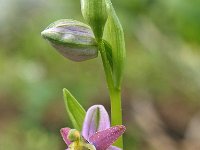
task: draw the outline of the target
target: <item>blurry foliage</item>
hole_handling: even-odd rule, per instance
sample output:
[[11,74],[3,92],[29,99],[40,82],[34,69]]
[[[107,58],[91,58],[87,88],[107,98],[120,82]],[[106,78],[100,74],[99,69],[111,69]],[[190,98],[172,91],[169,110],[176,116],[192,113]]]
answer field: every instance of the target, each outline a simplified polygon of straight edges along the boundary
[[32,128],[31,130],[27,130],[23,128],[18,126],[17,131],[14,127],[10,126],[9,131],[8,129],[3,131],[4,136],[1,136],[0,139],[0,149],[17,150],[33,150],[38,149],[36,150],[51,149],[60,149],[59,144],[60,143],[59,138],[39,128]]
[[[0,149],[14,150],[25,149],[29,150],[34,149],[59,149],[61,143],[64,145],[59,137],[59,128],[69,125],[68,116],[66,116],[62,94],[62,88],[68,88],[85,108],[96,103],[102,103],[109,106],[104,74],[102,68],[100,58],[80,63],[76,63],[68,60],[61,56],[41,38],[40,33],[47,25],[56,20],[63,18],[73,18],[82,21],[79,1],[67,0],[2,0],[0,7],[0,102]],[[199,53],[200,47],[200,8],[200,1],[192,0],[171,0],[167,1],[157,0],[113,0],[114,5],[122,23],[125,31],[127,54],[127,58],[124,82],[124,120],[129,130],[127,131],[125,145],[126,149],[139,149],[141,145],[141,138],[136,128],[133,126],[129,115],[131,111],[130,105],[133,99],[146,96],[151,100],[155,100],[158,104],[171,109],[176,108],[173,101],[178,101],[188,109],[189,114],[200,107],[200,77],[200,57]],[[165,103],[170,103],[166,107]],[[89,89],[86,87],[94,87]]]

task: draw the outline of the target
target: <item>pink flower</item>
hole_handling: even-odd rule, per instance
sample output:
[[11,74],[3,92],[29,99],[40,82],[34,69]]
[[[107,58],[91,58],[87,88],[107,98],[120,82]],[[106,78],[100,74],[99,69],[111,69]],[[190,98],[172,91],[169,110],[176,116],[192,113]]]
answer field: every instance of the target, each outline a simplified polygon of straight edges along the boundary
[[[75,144],[77,145],[79,144],[78,148],[84,145],[88,145],[91,146],[91,150],[95,149],[98,150],[122,150],[119,148],[111,145],[125,132],[125,126],[121,125],[110,127],[110,122],[108,114],[104,107],[101,105],[94,105],[88,109],[83,125],[82,132],[82,136],[80,137],[80,141]],[[69,147],[71,146],[73,142],[75,142],[68,138],[71,130],[70,128],[62,128],[61,130],[61,134],[64,140],[68,147],[68,149],[67,150],[73,149]],[[92,146],[94,147],[96,148],[92,148]],[[89,147],[88,150],[90,149]]]

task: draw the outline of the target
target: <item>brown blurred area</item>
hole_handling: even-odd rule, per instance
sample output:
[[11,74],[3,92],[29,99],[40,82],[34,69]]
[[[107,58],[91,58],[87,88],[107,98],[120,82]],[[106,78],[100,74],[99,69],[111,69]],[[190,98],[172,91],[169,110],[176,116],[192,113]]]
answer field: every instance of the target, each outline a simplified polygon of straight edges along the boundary
[[[125,150],[200,150],[200,53],[200,19],[200,2],[193,0],[189,1],[185,0],[180,1],[176,0],[167,1],[155,0],[113,0],[113,4],[124,28],[127,53],[127,57],[123,83],[123,92],[122,96],[124,124],[128,127],[124,138]],[[79,1],[67,0],[2,0],[0,3],[0,56],[0,150],[41,150],[46,149],[50,150],[61,149],[66,149],[59,132],[60,128],[67,126],[72,127],[66,112],[62,95],[62,89],[67,88],[79,101],[86,109],[93,104],[103,104],[109,112],[110,103],[103,70],[100,57],[87,61],[79,63],[73,62],[66,59],[61,56],[40,36],[40,32],[52,22],[64,18],[72,18],[84,22],[81,14]]]

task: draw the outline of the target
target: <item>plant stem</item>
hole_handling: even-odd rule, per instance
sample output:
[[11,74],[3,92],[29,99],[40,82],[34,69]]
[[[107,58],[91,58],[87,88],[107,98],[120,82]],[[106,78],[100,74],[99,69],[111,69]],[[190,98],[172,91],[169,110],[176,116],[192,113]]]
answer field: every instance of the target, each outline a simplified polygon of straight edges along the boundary
[[[113,88],[115,89],[109,90],[111,103],[111,120],[112,126],[117,125],[121,125],[122,123],[122,116],[121,101],[121,90],[119,89]],[[123,149],[123,138],[122,136],[115,142],[114,146],[115,145]]]
[[[122,118],[121,101],[121,90],[119,88],[115,88],[112,75],[112,70],[109,61],[108,61],[103,40],[101,40],[97,43],[99,43],[99,51],[100,51],[103,64],[106,77],[106,79],[109,91],[111,103],[111,122],[112,126],[117,125],[121,125],[122,123]],[[122,135],[115,143],[114,145],[119,147],[123,149],[123,140]]]

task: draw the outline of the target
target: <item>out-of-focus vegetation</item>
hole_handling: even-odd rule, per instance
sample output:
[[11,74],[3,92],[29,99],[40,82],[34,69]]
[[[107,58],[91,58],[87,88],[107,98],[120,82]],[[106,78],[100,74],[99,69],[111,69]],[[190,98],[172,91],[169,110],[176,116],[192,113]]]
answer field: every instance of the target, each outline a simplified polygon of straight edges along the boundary
[[[200,1],[190,0],[170,0],[166,1],[160,0],[112,0],[124,28],[125,34],[127,53],[127,57],[124,81],[123,86],[123,103],[124,123],[127,127],[127,131],[125,135],[125,149],[128,150],[195,150],[199,149],[200,133],[200,118],[199,114],[200,104],[200,13]],[[52,150],[64,149],[65,146],[59,134],[59,128],[66,126],[71,126],[66,113],[62,96],[62,88],[68,88],[86,109],[93,104],[100,103],[105,105],[109,111],[108,93],[106,87],[105,79],[100,58],[95,59],[80,63],[70,61],[59,55],[46,41],[41,38],[40,33],[47,25],[56,20],[63,18],[72,18],[83,22],[80,10],[79,0],[0,0],[0,58],[0,150],[29,150],[33,149],[41,150],[45,149]]]

